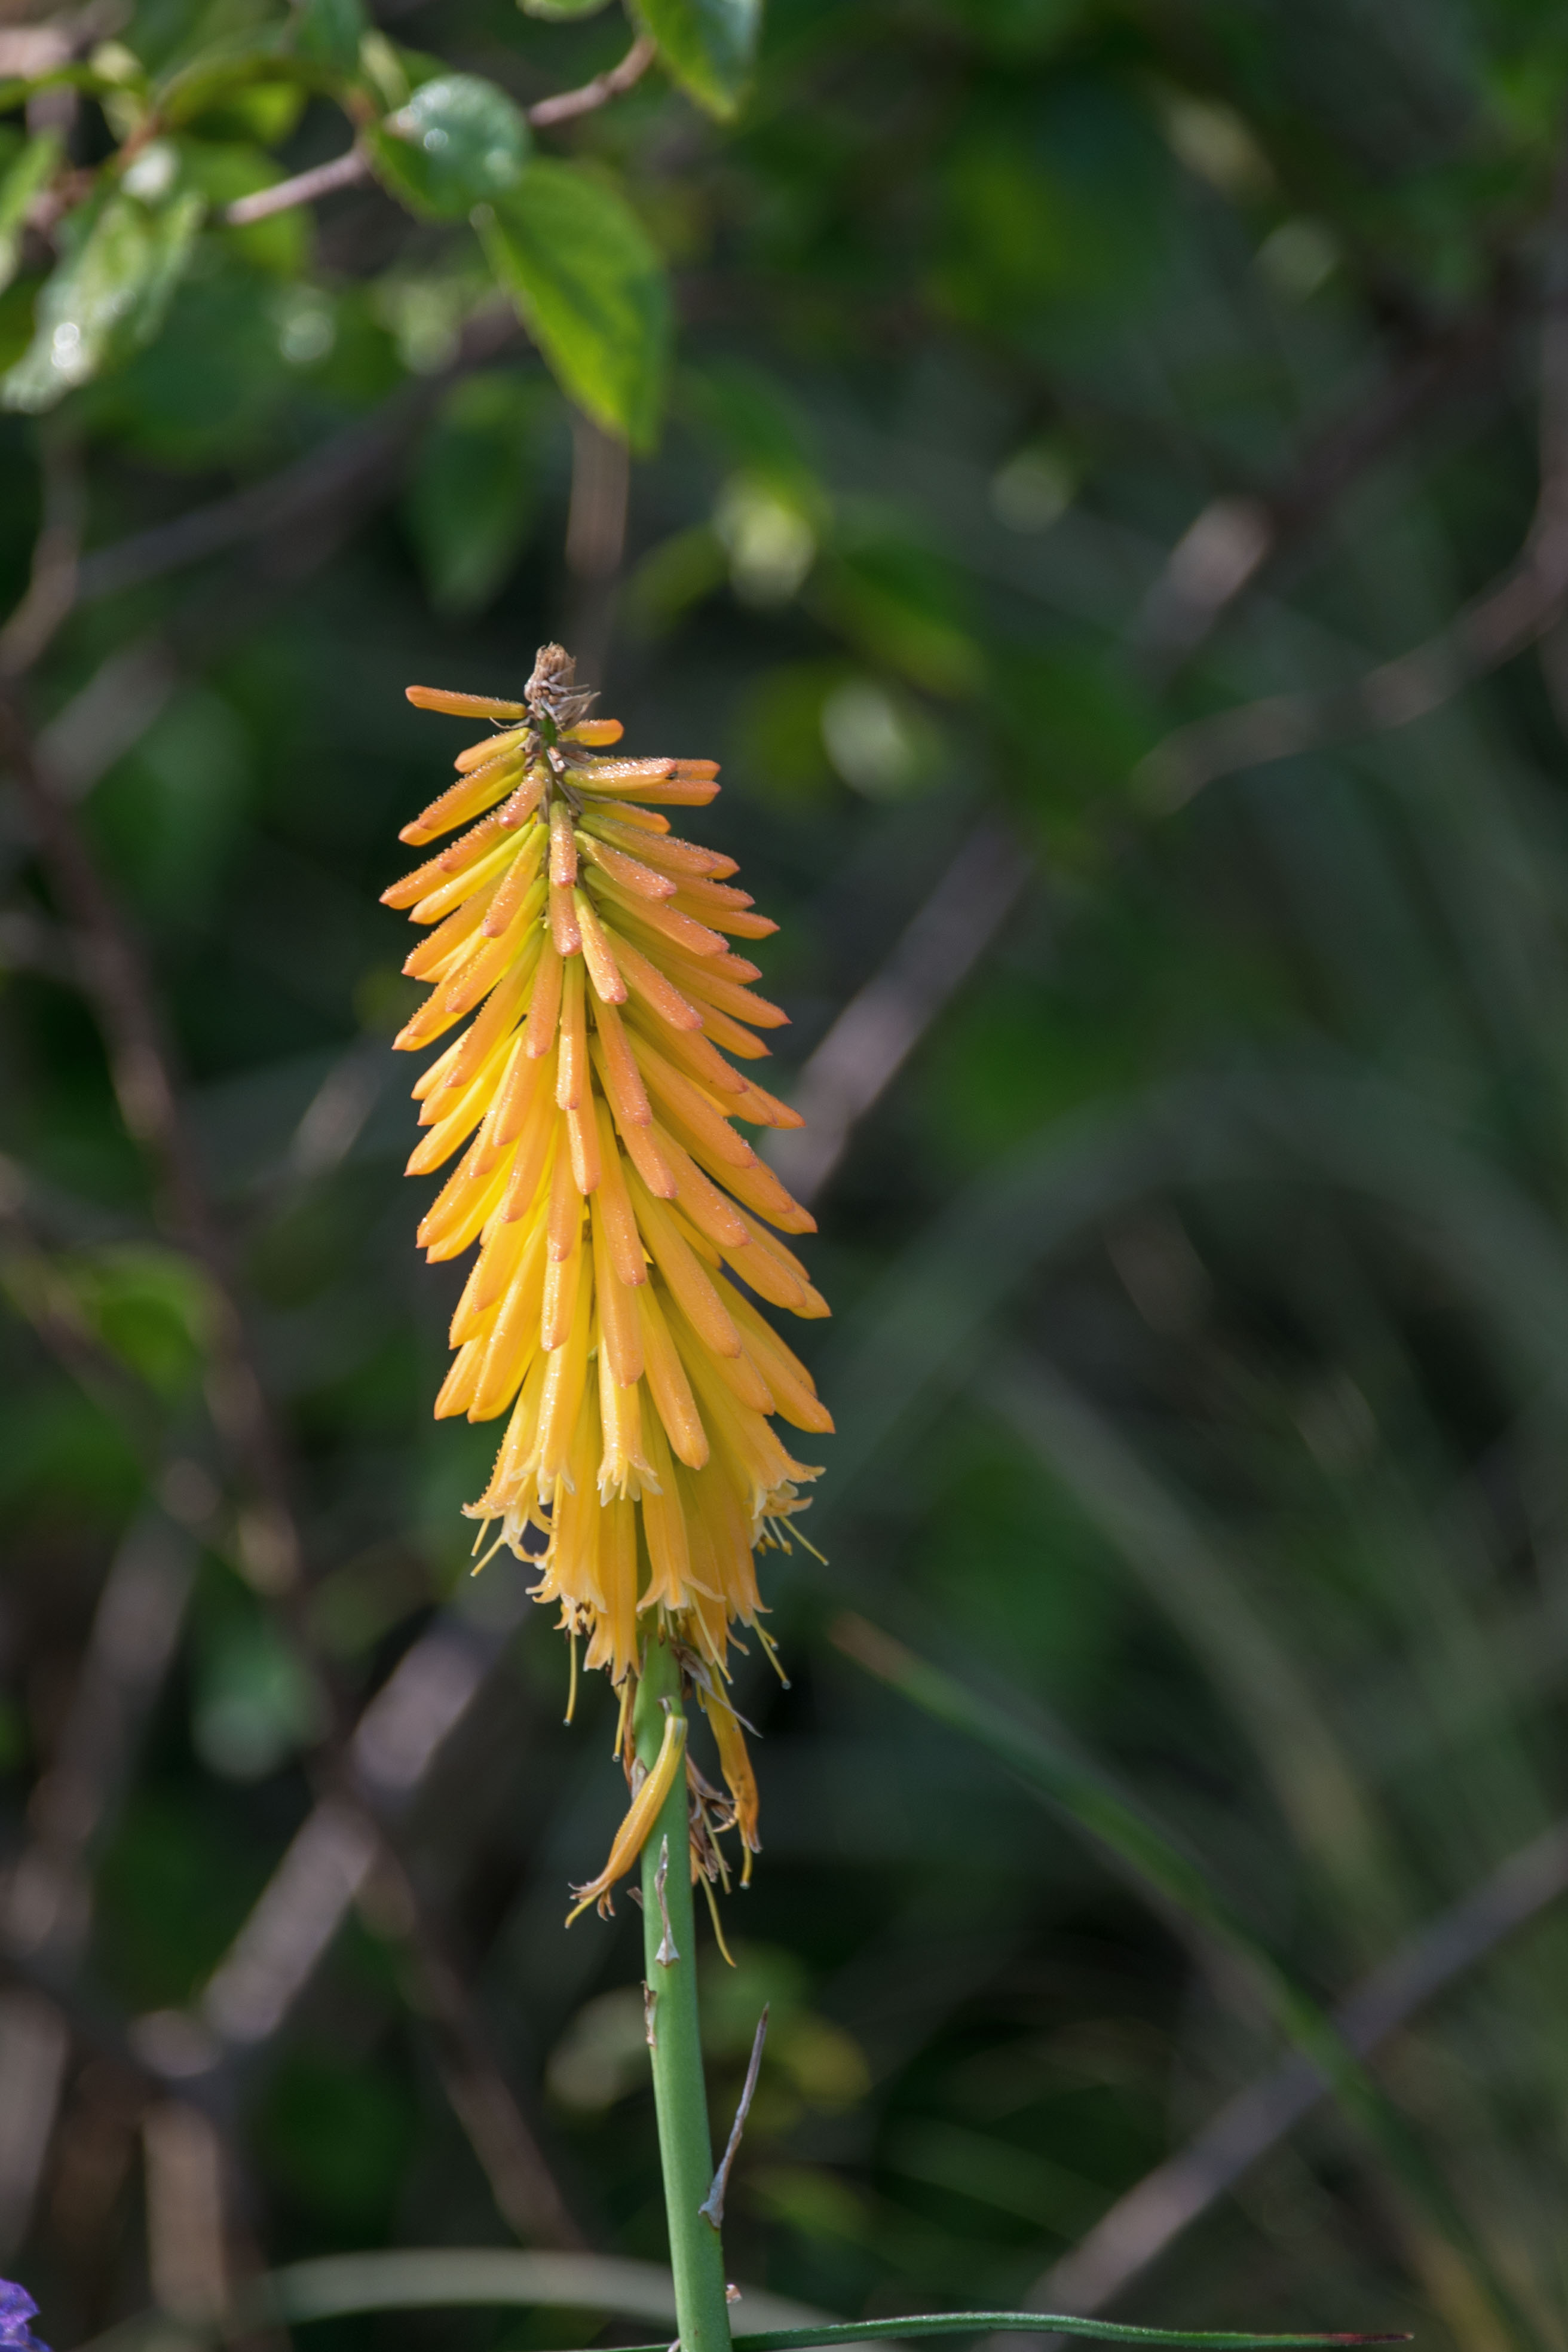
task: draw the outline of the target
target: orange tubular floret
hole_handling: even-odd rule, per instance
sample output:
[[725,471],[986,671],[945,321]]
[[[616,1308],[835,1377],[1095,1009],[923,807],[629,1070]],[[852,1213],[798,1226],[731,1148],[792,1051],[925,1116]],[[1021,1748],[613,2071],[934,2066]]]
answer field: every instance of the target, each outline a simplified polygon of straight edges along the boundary
[[514,755],[506,754],[485,764],[450,787],[400,832],[398,838],[413,846],[424,844],[478,815],[504,797],[521,776],[521,763]]
[[[743,1097],[749,1082],[720,1054],[701,1032],[677,1031],[661,1024],[643,1034],[640,1009],[634,1007],[630,1015],[641,1046],[649,1045],[715,1097]],[[729,1100],[718,1104],[726,1116],[737,1115]]]
[[614,1007],[601,1006],[595,1015],[595,1059],[603,1083],[619,1119],[635,1127],[647,1127],[653,1116],[637,1056],[634,1053]]
[[496,759],[515,751],[526,751],[528,730],[523,728],[512,728],[498,735],[490,736],[469,747],[457,756],[454,764],[460,774],[479,770]]
[[618,1004],[626,1002],[628,992],[617,966],[606,935],[590,899],[581,889],[574,892],[574,905],[584,957],[596,994],[603,1003]]
[[674,877],[703,877],[721,880],[738,870],[734,859],[674,837],[655,838],[627,824],[626,819],[637,813],[628,808],[617,808],[614,814],[591,810],[584,818],[584,826],[607,846],[631,855],[636,860]]
[[613,838],[615,828],[630,829],[634,836],[647,835],[663,836],[670,834],[670,820],[652,810],[631,803],[615,802],[602,807],[590,801],[584,811],[584,823],[600,830],[607,830]]
[[595,761],[580,773],[585,790],[620,790],[635,785],[639,787],[667,781],[709,782],[717,777],[720,763],[708,759],[652,758]]
[[725,940],[715,930],[667,902],[647,898],[614,880],[600,867],[595,867],[588,876],[589,888],[599,900],[607,900],[620,919],[674,946],[689,956],[703,958],[726,952]]
[[776,1129],[801,1129],[805,1123],[802,1115],[761,1087],[749,1080],[740,1079],[740,1100],[735,1106],[724,1105],[726,1116]]
[[678,910],[695,914],[726,936],[758,940],[773,935],[779,927],[771,918],[743,910],[729,908],[712,908],[688,901],[684,887],[672,905]]
[[716,1046],[722,1046],[726,1053],[746,1059],[769,1058],[772,1049],[748,1029],[710,1003],[703,1007],[700,1025]]
[[529,714],[526,704],[504,701],[492,698],[419,686],[405,688],[406,699],[419,709],[448,714],[514,721],[525,719]]
[[612,1114],[603,1097],[595,1097],[603,1174],[593,1209],[596,1228],[603,1227],[610,1257],[619,1281],[633,1289],[647,1281],[646,1256],[627,1188],[626,1177],[617,1148]]
[[[618,789],[628,793],[635,792],[641,800],[648,803],[696,806],[705,805],[716,796],[720,788],[714,782],[672,777],[668,780],[647,783],[629,782]],[[613,797],[617,788],[595,780],[584,788],[596,793],[601,791]]]
[[584,849],[588,859],[614,881],[645,898],[657,900],[674,898],[678,885],[673,877],[656,872],[653,866],[590,835],[584,835]]

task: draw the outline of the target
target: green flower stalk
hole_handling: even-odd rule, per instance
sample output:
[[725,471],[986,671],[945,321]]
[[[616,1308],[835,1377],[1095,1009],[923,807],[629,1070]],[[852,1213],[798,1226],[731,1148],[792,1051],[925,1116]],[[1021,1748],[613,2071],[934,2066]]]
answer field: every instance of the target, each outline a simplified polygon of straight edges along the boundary
[[[535,1598],[555,1607],[571,1643],[574,1700],[579,1641],[621,1694],[618,1747],[631,1801],[604,1868],[575,1889],[572,1914],[613,1908],[613,1888],[641,1859],[651,2046],[681,2338],[687,2352],[723,2352],[730,2342],[719,2231],[705,2206],[712,2172],[696,2006],[691,1893],[701,1884],[723,1948],[714,1888],[731,1883],[721,1837],[738,1832],[742,1884],[760,1848],[757,1788],[730,1689],[729,1656],[744,1627],[772,1657],[753,1564],[758,1549],[786,1548],[815,1469],[785,1451],[773,1417],[816,1434],[833,1427],[809,1375],[755,1301],[813,1318],[829,1311],[785,1240],[815,1224],[734,1128],[801,1123],[746,1071],[784,1015],[752,991],[759,971],[731,946],[776,929],[730,880],[732,860],[672,835],[663,806],[706,804],[718,790],[711,761],[621,757],[619,722],[596,719],[563,648],[544,647],[520,702],[411,687],[417,706],[486,719],[494,730],[457,758],[458,779],[401,836],[420,846],[468,828],[384,896],[430,931],[404,967],[433,992],[395,1042],[415,1050],[457,1033],[415,1087],[426,1135],[408,1166],[421,1175],[462,1154],[418,1231],[432,1260],[479,1248],[452,1324],[456,1357],[435,1411],[479,1421],[509,1417],[488,1487],[472,1506],[481,1564],[502,1544],[539,1570]],[[711,1734],[721,1788],[691,1755],[688,1706],[694,1700]]]

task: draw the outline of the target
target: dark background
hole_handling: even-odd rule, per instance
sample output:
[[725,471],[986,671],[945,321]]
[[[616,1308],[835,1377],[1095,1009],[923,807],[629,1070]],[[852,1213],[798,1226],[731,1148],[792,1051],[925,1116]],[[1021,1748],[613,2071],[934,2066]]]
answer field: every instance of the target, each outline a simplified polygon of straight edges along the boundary
[[[542,639],[566,634],[637,751],[718,755],[726,790],[691,833],[730,852],[780,931],[757,959],[791,1018],[773,1069],[812,1119],[816,1279],[837,1310],[803,1340],[840,1428],[807,1527],[826,1556],[763,1563],[790,1688],[750,1661],[765,1853],[727,1913],[736,1972],[705,1951],[716,2122],[726,2129],[758,2008],[773,2001],[768,2058],[729,2204],[732,2275],[841,2315],[1079,2298],[1166,2325],[1415,2328],[1423,2346],[1562,2345],[1568,2326],[1563,1677],[1568,1671],[1568,982],[1562,327],[1563,17],[1520,0],[772,0],[753,97],[732,126],[710,124],[659,77],[542,146],[613,168],[671,265],[680,331],[658,451],[624,468],[494,311],[467,230],[415,226],[368,187],[207,243],[156,341],[46,417],[0,420],[0,582],[22,599],[42,518],[89,552],[29,682],[0,816],[0,2249],[65,2347],[161,2298],[178,2314],[266,2268],[329,2252],[527,2242],[663,2259],[636,1911],[562,1930],[568,1883],[597,1869],[623,1799],[600,1683],[564,1729],[565,1651],[507,1560],[468,1580],[464,1520],[497,1433],[430,1421],[458,1275],[416,1258],[411,1066],[388,1047],[412,1001],[402,922],[375,903],[465,730],[405,705],[409,679],[515,695]],[[1373,2065],[1430,2177],[1330,2098],[1297,2116],[1259,1975],[970,1738],[883,1687],[832,1636],[848,1607],[958,1677],[989,1723],[1027,1727],[1109,1772],[1329,2003],[1395,1963]],[[535,23],[501,0],[399,0],[386,29],[532,101],[620,56],[625,22]],[[547,2310],[333,2322],[304,2345],[562,2345],[594,2338],[595,2314]],[[1240,2093],[1266,2084],[1249,2160],[1185,2167],[1193,2218],[1166,2240],[1120,2202]],[[322,103],[270,133],[287,170],[339,152],[342,125]],[[148,0],[91,37],[175,44],[200,12]],[[136,1038],[153,1005],[182,1089],[173,1119]],[[8,359],[28,335],[37,268],[0,301]],[[69,129],[87,162],[108,138],[88,98]],[[1053,2269],[1103,2220],[1096,2272]],[[26,766],[68,804],[50,834]],[[1281,695],[1238,731],[1199,722]]]

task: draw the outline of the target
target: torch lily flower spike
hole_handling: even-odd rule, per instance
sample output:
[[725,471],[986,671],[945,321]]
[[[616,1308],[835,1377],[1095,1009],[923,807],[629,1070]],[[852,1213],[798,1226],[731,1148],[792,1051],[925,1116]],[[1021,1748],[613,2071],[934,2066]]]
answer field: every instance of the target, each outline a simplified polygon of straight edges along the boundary
[[[458,779],[400,836],[421,848],[464,824],[469,829],[383,895],[429,931],[404,967],[432,992],[395,1041],[405,1051],[448,1041],[414,1088],[426,1134],[408,1167],[422,1175],[463,1153],[418,1229],[433,1261],[480,1245],[450,1328],[455,1355],[436,1414],[509,1420],[486,1492],[470,1507],[485,1559],[502,1542],[540,1570],[535,1594],[622,1691],[622,1755],[631,1774],[630,1696],[650,1636],[673,1641],[712,1728],[730,1801],[728,1820],[694,1796],[693,1870],[722,1871],[708,1830],[740,1825],[747,1868],[757,1843],[756,1789],[739,1722],[722,1695],[736,1624],[761,1630],[753,1551],[782,1545],[816,1470],[792,1458],[771,1417],[816,1434],[833,1428],[808,1373],[754,1302],[815,1318],[829,1310],[782,1235],[816,1227],[732,1124],[795,1126],[799,1118],[741,1068],[767,1053],[758,1035],[786,1017],[752,990],[759,970],[731,946],[776,929],[730,880],[733,860],[672,835],[663,807],[705,805],[719,790],[711,760],[621,757],[619,722],[595,718],[570,656],[543,647],[520,703],[413,686],[417,707],[485,719],[493,730],[457,758]],[[611,1882],[632,1864],[658,1809],[648,1791],[682,1752],[668,1743],[638,1789],[605,1873],[580,1895],[605,1908]]]

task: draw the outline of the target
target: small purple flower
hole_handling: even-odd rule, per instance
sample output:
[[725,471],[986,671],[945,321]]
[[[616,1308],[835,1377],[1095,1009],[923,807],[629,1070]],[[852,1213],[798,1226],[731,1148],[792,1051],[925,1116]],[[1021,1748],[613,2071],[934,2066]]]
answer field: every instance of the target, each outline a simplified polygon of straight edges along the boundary
[[0,2352],[49,2352],[32,2332],[28,2324],[37,2314],[38,2306],[24,2288],[16,2284],[0,2280]]

